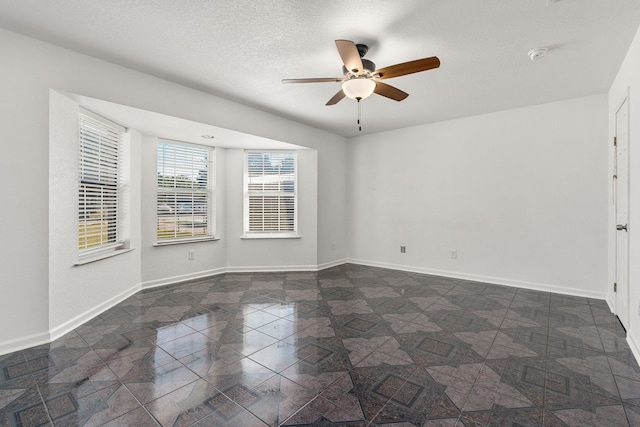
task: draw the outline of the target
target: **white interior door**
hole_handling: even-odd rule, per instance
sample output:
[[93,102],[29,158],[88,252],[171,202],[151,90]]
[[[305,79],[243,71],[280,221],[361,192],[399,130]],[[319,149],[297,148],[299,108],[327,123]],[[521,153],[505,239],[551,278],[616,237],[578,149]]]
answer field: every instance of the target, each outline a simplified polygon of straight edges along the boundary
[[629,264],[628,228],[629,210],[629,159],[628,155],[629,141],[629,107],[628,98],[625,98],[616,113],[615,174],[616,178],[615,185],[616,237],[616,275],[617,291],[615,297],[615,304],[616,314],[625,328],[629,328],[629,282],[628,278]]

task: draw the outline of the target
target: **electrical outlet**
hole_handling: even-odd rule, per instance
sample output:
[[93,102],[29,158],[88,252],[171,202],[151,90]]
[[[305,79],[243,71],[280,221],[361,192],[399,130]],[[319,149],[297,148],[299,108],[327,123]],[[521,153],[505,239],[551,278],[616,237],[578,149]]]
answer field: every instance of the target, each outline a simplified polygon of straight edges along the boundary
[[188,253],[188,259],[191,260],[195,260],[195,250],[189,250]]
[[406,246],[400,246],[400,252],[402,253],[406,253]]
[[455,259],[457,258],[458,252],[457,254],[457,249],[451,249],[450,252],[450,258]]

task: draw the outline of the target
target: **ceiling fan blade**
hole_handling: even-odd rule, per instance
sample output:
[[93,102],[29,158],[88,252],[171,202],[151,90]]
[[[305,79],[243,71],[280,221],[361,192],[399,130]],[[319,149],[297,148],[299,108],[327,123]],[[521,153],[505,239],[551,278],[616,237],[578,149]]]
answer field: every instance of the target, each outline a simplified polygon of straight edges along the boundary
[[405,92],[401,90],[387,84],[380,82],[376,82],[376,86],[374,92],[379,95],[389,98],[396,101],[401,101],[410,96]]
[[301,78],[299,79],[284,79],[283,78],[282,83],[309,83],[330,82],[341,82],[345,79],[341,78]]
[[325,105],[329,106],[330,105],[334,105],[338,103],[340,101],[346,96],[342,89],[336,93]]
[[347,70],[352,72],[358,76],[363,70],[363,66],[361,58],[357,48],[354,42],[347,40],[336,40],[335,42],[340,56]]
[[373,73],[379,75],[378,79],[385,79],[402,76],[418,72],[420,72],[440,67],[440,60],[436,57],[431,57],[429,58],[425,58],[394,65],[377,70]]

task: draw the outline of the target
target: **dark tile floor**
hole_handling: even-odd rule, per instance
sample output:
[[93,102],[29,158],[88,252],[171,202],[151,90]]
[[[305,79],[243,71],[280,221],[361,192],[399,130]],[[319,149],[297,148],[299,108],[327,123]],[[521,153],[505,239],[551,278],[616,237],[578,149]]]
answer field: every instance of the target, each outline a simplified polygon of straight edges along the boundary
[[231,274],[141,292],[52,343],[0,357],[0,426],[56,425],[219,426],[309,425],[478,426],[640,426],[640,370],[625,341],[624,332],[603,301],[354,265],[345,265],[315,273]]

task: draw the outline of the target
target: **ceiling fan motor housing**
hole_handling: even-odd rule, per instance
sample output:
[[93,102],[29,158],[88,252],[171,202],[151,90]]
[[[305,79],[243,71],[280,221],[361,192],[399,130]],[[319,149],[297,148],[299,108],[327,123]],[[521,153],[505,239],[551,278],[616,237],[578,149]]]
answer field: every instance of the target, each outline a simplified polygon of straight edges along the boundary
[[361,44],[355,44],[356,48],[358,51],[360,58],[362,58],[365,56],[369,49],[367,45]]
[[[376,64],[371,61],[367,59],[362,59],[363,69],[363,73],[366,74],[373,74],[376,69]],[[342,69],[344,75],[352,74],[351,73],[351,72],[347,70],[345,66],[343,66]]]

